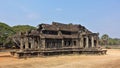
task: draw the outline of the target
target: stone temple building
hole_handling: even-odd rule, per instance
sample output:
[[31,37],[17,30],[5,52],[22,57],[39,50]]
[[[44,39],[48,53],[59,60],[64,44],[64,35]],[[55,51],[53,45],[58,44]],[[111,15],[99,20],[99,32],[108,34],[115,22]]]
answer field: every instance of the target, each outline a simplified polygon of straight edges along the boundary
[[[98,38],[99,33],[94,33],[88,30],[88,29],[81,25],[73,24],[64,24],[56,22],[52,22],[52,24],[39,24],[37,29],[35,30],[28,31],[25,33],[20,33],[18,37],[20,40],[20,51],[16,52],[17,53],[24,53],[24,52],[26,53],[29,51],[29,52],[34,51],[34,52],[37,51],[36,55],[39,51],[39,54],[44,52],[48,53],[55,52],[60,53],[62,50],[62,52],[66,52],[66,51],[70,52],[79,51],[77,52],[85,51],[89,51],[93,50],[92,51],[97,49],[98,48],[99,36]],[[25,52],[26,51],[28,51],[26,52]]]
[[26,34],[22,35],[21,36],[20,48],[23,49],[53,49],[51,48],[55,49],[54,48],[56,49],[59,48],[57,49],[62,48],[93,48],[98,46],[98,38],[99,40],[98,35],[100,34],[96,33],[93,33],[84,27],[85,26],[79,25],[67,24],[63,24],[55,22],[51,23],[53,24],[40,24],[37,30],[33,30],[30,32],[26,32]]

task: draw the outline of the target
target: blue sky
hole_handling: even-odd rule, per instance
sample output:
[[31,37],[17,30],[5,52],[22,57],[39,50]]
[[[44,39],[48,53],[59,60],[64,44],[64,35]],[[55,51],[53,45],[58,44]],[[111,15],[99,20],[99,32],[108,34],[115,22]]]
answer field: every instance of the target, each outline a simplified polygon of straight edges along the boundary
[[88,28],[89,29],[94,32],[99,32],[100,34],[101,35],[106,33],[107,34],[111,37],[116,38],[114,37],[120,38],[120,30],[119,32],[120,26],[120,0],[0,0],[0,21],[10,25],[10,26],[19,25],[31,25],[36,26],[41,23],[49,23],[49,24],[53,21],[61,22],[62,23],[66,23],[81,24]]

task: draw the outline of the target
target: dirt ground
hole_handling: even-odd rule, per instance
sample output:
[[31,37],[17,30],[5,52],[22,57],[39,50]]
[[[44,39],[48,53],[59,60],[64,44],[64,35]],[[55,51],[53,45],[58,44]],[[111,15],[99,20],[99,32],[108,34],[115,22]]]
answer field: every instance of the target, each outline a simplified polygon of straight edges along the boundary
[[11,57],[9,53],[5,52],[0,52],[0,68],[120,68],[120,49],[109,49],[107,53],[107,55],[75,55],[77,54],[72,55],[68,55],[56,56],[42,57],[32,58],[22,59],[18,59],[14,57]]

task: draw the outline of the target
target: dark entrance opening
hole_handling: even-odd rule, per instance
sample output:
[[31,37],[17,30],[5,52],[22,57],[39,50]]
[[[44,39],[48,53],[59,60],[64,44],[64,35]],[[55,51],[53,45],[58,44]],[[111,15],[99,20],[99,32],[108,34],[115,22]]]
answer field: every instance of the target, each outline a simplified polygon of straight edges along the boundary
[[31,48],[31,43],[29,43],[28,48]]
[[97,43],[96,39],[95,41],[94,39],[94,45],[96,48]]
[[86,38],[84,38],[83,41],[83,46],[85,49],[86,45]]
[[88,43],[89,46],[88,47],[90,48],[92,44],[91,43],[91,39],[89,37],[89,45]]

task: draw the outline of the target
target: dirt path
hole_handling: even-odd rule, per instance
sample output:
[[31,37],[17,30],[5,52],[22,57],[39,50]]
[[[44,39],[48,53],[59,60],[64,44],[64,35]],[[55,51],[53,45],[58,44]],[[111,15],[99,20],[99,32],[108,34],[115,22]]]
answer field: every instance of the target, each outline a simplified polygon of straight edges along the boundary
[[108,51],[107,55],[99,55],[101,56],[95,55],[71,55],[57,56],[47,57],[31,58],[23,59],[19,59],[12,57],[11,57],[9,53],[0,53],[0,68],[120,68],[120,49],[112,49],[108,50]]

